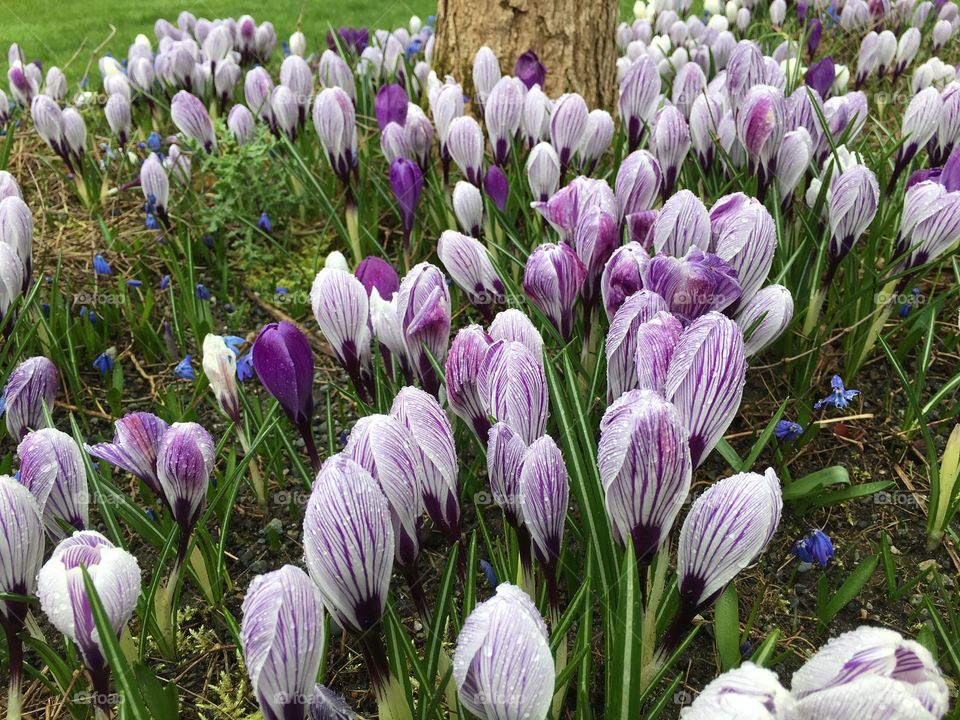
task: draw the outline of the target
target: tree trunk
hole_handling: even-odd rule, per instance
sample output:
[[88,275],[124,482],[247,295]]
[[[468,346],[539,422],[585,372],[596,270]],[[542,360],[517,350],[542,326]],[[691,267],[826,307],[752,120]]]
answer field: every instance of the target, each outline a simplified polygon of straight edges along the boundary
[[472,62],[477,49],[485,45],[491,48],[500,61],[502,73],[513,74],[516,58],[528,49],[535,51],[547,70],[545,90],[552,98],[569,91],[581,93],[590,107],[612,110],[616,101],[616,52],[615,33],[619,15],[619,3],[615,0],[438,0],[437,38],[434,53],[434,64],[440,77],[450,73],[472,95]]

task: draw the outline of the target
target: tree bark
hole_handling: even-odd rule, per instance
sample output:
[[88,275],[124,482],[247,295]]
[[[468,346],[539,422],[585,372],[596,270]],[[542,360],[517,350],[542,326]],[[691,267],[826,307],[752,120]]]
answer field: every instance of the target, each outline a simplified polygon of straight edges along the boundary
[[498,56],[503,74],[512,74],[517,57],[528,49],[535,51],[547,70],[545,93],[554,98],[565,92],[579,92],[591,107],[612,110],[616,101],[616,52],[615,33],[619,15],[619,3],[615,0],[438,0],[437,38],[434,53],[434,64],[440,77],[450,73],[472,97],[472,62],[477,50],[486,44]]

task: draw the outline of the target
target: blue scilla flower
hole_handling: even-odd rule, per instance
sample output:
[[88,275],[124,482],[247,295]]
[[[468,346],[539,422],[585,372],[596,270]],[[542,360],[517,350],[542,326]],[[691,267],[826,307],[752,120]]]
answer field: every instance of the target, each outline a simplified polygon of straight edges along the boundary
[[93,263],[95,274],[100,275],[112,275],[112,270],[109,264],[101,254],[96,254]]
[[197,283],[195,288],[195,292],[197,299],[202,300],[208,300],[211,295],[210,290],[201,283]]
[[423,43],[419,40],[415,40],[409,43],[405,49],[405,54],[408,61],[412,60],[415,56],[419,54],[423,48]]
[[143,283],[141,280],[135,279],[126,279],[126,286],[132,288],[138,288],[142,287]]
[[272,224],[266,212],[262,212],[257,224],[257,227],[263,231],[263,232],[270,233],[272,232]]
[[192,354],[187,354],[174,368],[173,372],[175,376],[181,379],[191,380],[191,381],[195,379],[195,373],[191,363],[192,363]]
[[828,405],[832,405],[838,409],[842,409],[846,408],[851,400],[859,395],[860,391],[853,389],[845,389],[842,378],[838,375],[834,375],[831,380],[831,393],[826,397],[814,404],[814,409],[820,409]]
[[490,587],[495,589],[499,584],[498,578],[495,570],[491,564],[486,560],[480,558],[479,563],[480,568],[484,574]]
[[825,533],[818,529],[814,529],[802,538],[794,543],[791,550],[792,554],[802,562],[812,564],[816,561],[823,569],[834,555],[834,548],[831,539]]
[[253,377],[254,373],[252,358],[252,350],[239,357],[238,356],[236,368],[237,378],[242,382],[247,380]]
[[774,434],[779,440],[788,442],[796,439],[803,434],[804,428],[798,423],[786,420],[779,420],[774,429]]
[[92,366],[98,370],[102,376],[113,370],[115,363],[115,350],[111,348],[102,353],[93,361]]
[[147,146],[151,151],[156,152],[160,150],[161,146],[161,137],[158,132],[152,131],[148,137],[147,142]]
[[235,355],[239,356],[241,347],[246,341],[244,338],[232,335],[223,336],[224,343],[233,351]]
[[911,292],[912,297],[907,299],[907,301],[903,303],[899,311],[899,317],[904,318],[908,316],[912,308],[918,304],[920,292],[919,288],[914,287]]

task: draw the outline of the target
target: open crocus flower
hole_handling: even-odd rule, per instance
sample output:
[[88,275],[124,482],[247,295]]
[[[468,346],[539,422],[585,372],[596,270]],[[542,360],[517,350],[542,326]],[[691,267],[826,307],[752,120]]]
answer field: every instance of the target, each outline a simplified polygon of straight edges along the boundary
[[481,440],[485,439],[490,426],[484,403],[480,395],[478,385],[478,377],[481,364],[492,341],[489,335],[478,325],[470,325],[457,333],[451,345],[445,368],[445,383],[448,403],[453,411],[466,422]]
[[62,528],[61,522],[77,530],[85,530],[89,524],[89,498],[86,472],[81,451],[73,437],[53,428],[45,428],[29,433],[18,445],[17,452],[20,462],[20,480],[35,497],[42,513],[45,527],[51,538],[58,541],[64,538],[66,534]]
[[753,720],[785,720],[796,716],[796,701],[787,690],[782,687],[775,673],[747,662],[740,667],[722,674],[706,686],[690,707],[683,709],[680,714],[681,720],[742,720],[747,717]]
[[453,674],[461,703],[473,714],[486,720],[510,719],[545,720],[550,710],[556,676],[545,623],[528,595],[515,585],[501,584],[493,598],[477,606],[465,621],[457,640],[457,645],[453,660]]
[[23,361],[10,374],[3,392],[5,404],[5,420],[8,433],[18,442],[24,438],[31,429],[38,429],[45,426],[44,407],[52,413],[57,389],[57,369],[47,357],[37,356]]
[[544,434],[549,410],[549,400],[544,370],[540,360],[534,356],[523,343],[508,341],[497,341],[488,349],[479,369],[477,384],[488,413],[495,421],[506,423],[529,445]]
[[317,587],[304,571],[292,565],[286,565],[279,569],[254,578],[245,595],[242,608],[243,615],[240,636],[244,659],[254,692],[266,720],[305,720],[312,705],[315,685],[324,647],[323,603]]
[[175,519],[181,530],[181,542],[180,561],[186,555],[186,540],[184,536],[188,536],[199,518],[205,503],[215,458],[215,448],[213,439],[203,427],[196,423],[173,423],[164,433],[157,448],[157,475],[160,487]]
[[439,392],[440,382],[430,356],[442,366],[447,355],[451,322],[451,301],[446,278],[437,267],[427,262],[422,262],[412,268],[402,280],[396,296],[396,312],[402,334],[405,356],[425,389],[435,395]]
[[360,281],[348,271],[325,267],[316,276],[311,291],[311,301],[315,319],[342,366],[348,373],[358,393],[365,397],[370,397],[370,353],[369,302],[366,290]]
[[85,585],[82,568],[88,572],[114,632],[118,637],[132,615],[141,592],[141,576],[137,559],[127,551],[115,546],[101,534],[94,531],[81,531],[76,533],[60,542],[39,572],[37,579],[37,594],[43,611],[53,626],[77,645],[84,664],[91,675],[99,707],[107,707],[109,695],[109,667],[101,639],[96,629],[90,600]]
[[598,461],[601,481],[604,488],[607,513],[616,538],[622,543],[632,542],[637,562],[642,566],[650,561],[666,539],[685,501],[691,483],[692,466],[686,431],[675,407],[656,392],[644,389],[631,391],[623,395],[607,409],[601,422]]
[[792,677],[792,691],[797,700],[797,717],[803,720],[838,720],[854,717],[876,720],[883,718],[899,718],[915,720],[938,720],[948,711],[949,693],[942,674],[930,652],[917,642],[905,639],[897,632],[883,628],[863,626],[832,639],[806,662]]
[[662,255],[653,258],[642,268],[643,288],[657,294],[665,300],[671,312],[684,322],[689,323],[711,311],[722,311],[738,300],[741,294],[741,287],[736,273],[725,260],[714,254],[693,247],[681,258]]
[[133,475],[143,482],[158,498],[165,498],[157,475],[156,461],[161,439],[169,427],[167,423],[153,414],[144,412],[135,412],[127,415],[115,422],[115,434],[112,442],[85,446],[86,451],[93,457],[107,462]]
[[739,408],[745,382],[746,364],[742,334],[734,322],[720,313],[710,312],[696,320],[683,331],[671,359],[664,387],[664,396],[676,406],[690,434],[691,456],[695,469],[705,460],[734,418]]

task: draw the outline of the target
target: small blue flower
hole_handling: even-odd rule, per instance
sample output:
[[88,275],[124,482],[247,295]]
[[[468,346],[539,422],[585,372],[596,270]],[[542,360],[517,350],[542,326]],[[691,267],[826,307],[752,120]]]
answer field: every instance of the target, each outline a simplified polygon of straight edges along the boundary
[[162,277],[160,285],[160,290],[166,290],[170,283],[171,277],[168,273]]
[[151,230],[156,230],[159,228],[159,224],[155,216],[151,213],[147,213],[145,219],[145,225],[146,229]]
[[499,584],[498,578],[495,570],[489,562],[480,558],[479,563],[480,568],[484,574],[490,587],[495,589]]
[[842,378],[838,375],[833,375],[831,382],[832,393],[814,404],[815,411],[827,405],[832,405],[839,409],[845,409],[851,400],[859,395],[860,391],[853,389],[845,389]]
[[49,303],[41,303],[41,311],[45,317],[50,317],[51,307]]
[[98,370],[101,375],[105,375],[114,369],[115,361],[114,357],[115,351],[111,348],[99,355],[91,365]]
[[152,508],[147,508],[145,512],[148,518],[150,518],[153,522],[157,522],[157,516],[155,512]]
[[212,248],[213,243],[213,239],[211,235],[206,234],[200,239],[207,248]]
[[161,136],[156,131],[152,131],[148,137],[147,142],[147,146],[151,151],[156,152],[160,150],[161,146]]
[[110,266],[103,256],[97,253],[94,258],[94,262],[93,262],[95,274],[100,275],[112,275],[112,270]]
[[195,373],[191,364],[192,360],[192,354],[187,354],[175,367],[173,371],[174,375],[180,379],[193,380],[195,379]]
[[237,359],[236,369],[237,377],[241,382],[245,381],[253,377],[254,371],[252,360],[252,351],[249,351]]
[[239,356],[241,346],[246,343],[245,338],[233,335],[223,336],[224,343],[233,351],[235,355]]
[[338,444],[342,447],[345,447],[348,441],[349,437],[349,433],[345,431],[341,431],[338,433],[337,440]]
[[805,536],[794,543],[791,550],[792,554],[802,562],[812,564],[816,562],[824,569],[834,554],[834,548],[831,540],[825,533],[818,529],[814,529]]
[[94,311],[90,311],[88,314],[87,318],[90,323],[96,323],[98,319],[97,315]]
[[197,283],[195,288],[195,292],[197,299],[202,300],[208,300],[211,294],[209,289],[205,287],[202,283]]
[[901,307],[899,311],[899,317],[903,318],[907,317],[912,308],[918,303],[920,292],[919,288],[913,288],[911,292],[912,294],[912,299],[908,299]]
[[127,279],[126,282],[126,286],[132,288],[138,288],[142,287],[143,283],[141,280],[135,279]]
[[414,40],[407,45],[405,49],[405,54],[408,61],[412,60],[414,57],[420,53],[423,47],[422,41],[418,40]]
[[0,394],[0,416],[4,415],[6,402],[5,396],[5,392],[4,394]]
[[276,287],[275,291],[277,295],[282,295],[284,296],[289,295],[289,291],[287,288],[283,287]]
[[284,40],[282,43],[282,50],[284,57],[288,57],[291,53],[288,41]]
[[798,438],[803,434],[804,428],[798,423],[786,420],[779,420],[774,429],[774,435],[780,440],[789,442]]
[[429,15],[427,18],[427,25],[431,26],[435,25],[437,17],[436,15]]
[[257,224],[257,227],[263,231],[263,232],[270,233],[272,232],[272,225],[270,220],[266,212],[262,212]]

